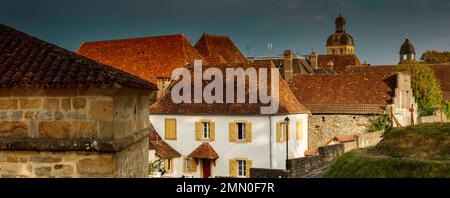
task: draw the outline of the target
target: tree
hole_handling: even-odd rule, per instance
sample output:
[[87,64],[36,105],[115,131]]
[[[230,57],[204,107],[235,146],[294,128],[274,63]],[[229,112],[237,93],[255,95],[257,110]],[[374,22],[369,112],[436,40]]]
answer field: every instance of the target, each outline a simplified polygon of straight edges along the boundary
[[432,64],[445,63],[450,63],[450,52],[448,51],[441,52],[433,50],[429,50],[425,52],[424,52],[421,58],[421,60],[425,62],[426,63]]
[[443,99],[439,83],[435,77],[434,72],[427,64],[415,63],[409,64],[401,64],[397,67],[399,71],[407,72],[411,74],[411,81],[413,92],[413,94],[418,105],[419,115],[423,116],[432,114],[440,105]]

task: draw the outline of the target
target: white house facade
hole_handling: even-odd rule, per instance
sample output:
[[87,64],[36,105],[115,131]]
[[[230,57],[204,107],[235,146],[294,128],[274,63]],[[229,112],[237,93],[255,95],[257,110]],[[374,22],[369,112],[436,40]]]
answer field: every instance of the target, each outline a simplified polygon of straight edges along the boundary
[[[171,159],[171,167],[164,176],[181,177],[183,176],[190,177],[248,177],[250,168],[263,168],[284,169],[286,160],[285,120],[286,116],[290,119],[288,130],[289,134],[288,145],[289,152],[288,153],[289,158],[296,158],[304,156],[304,152],[307,148],[307,114],[295,114],[271,116],[253,115],[176,115],[150,115],[150,120],[158,134],[172,147],[179,152],[182,156],[178,158]],[[218,155],[218,159],[199,159],[191,160],[190,154],[204,142],[208,143]],[[170,125],[175,119],[175,137],[168,133],[173,133]],[[200,122],[201,127],[198,126]]]
[[[286,169],[286,154],[291,158],[304,157],[304,153],[308,146],[308,117],[309,113],[297,100],[283,79],[279,77],[279,105],[278,112],[269,115],[260,113],[260,107],[268,105],[256,103],[238,103],[226,104],[188,103],[174,104],[171,99],[170,92],[174,85],[170,86],[163,97],[150,107],[150,119],[155,131],[161,138],[165,142],[181,155],[165,159],[164,164],[165,172],[162,177],[193,177],[197,178],[220,177],[250,177],[250,168]],[[239,66],[264,67],[272,67],[268,66],[247,64]],[[217,68],[226,68],[221,65],[213,65]]]

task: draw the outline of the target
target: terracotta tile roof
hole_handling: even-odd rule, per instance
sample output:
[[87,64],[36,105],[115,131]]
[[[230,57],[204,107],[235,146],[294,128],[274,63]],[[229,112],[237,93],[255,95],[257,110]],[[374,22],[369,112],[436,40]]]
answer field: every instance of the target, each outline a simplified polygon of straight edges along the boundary
[[207,62],[191,44],[189,40],[182,34],[173,35],[137,38],[118,40],[107,41],[87,42],[83,43],[77,52],[82,55],[93,59],[102,63],[108,64],[138,76],[155,84],[157,77],[170,77],[172,71],[176,68],[185,66],[195,60],[202,60],[205,65]]
[[434,65],[430,65],[434,72],[437,79],[440,83],[441,87],[441,90],[445,100],[446,100],[450,101],[450,64],[436,64]]
[[347,66],[346,69],[346,73],[394,73],[397,71],[396,66],[397,65],[378,65],[374,66],[360,65],[355,65],[353,66]]
[[[441,87],[441,90],[445,100],[450,100],[450,64],[431,64],[430,67],[434,70],[435,76],[440,83]],[[350,66],[346,68],[346,72],[349,73],[395,73],[397,69],[396,70],[396,65],[376,65],[374,66],[365,67],[357,66]]]
[[106,65],[100,64],[77,54],[24,33],[7,26],[0,24],[0,87],[8,88],[15,87],[30,87],[34,88],[39,87],[62,88],[89,87],[111,87],[115,82],[122,86],[127,87],[149,89],[156,89],[155,85],[137,77]]
[[204,33],[200,39],[199,39],[195,45],[195,47],[200,53],[202,55],[208,59],[211,63],[246,63],[247,61],[245,57],[235,45],[228,36],[222,36],[211,34]]
[[[150,112],[154,114],[204,114],[237,115],[260,115],[260,107],[269,105],[258,102],[259,103],[249,103],[248,100],[249,95],[248,90],[248,82],[247,80],[246,91],[246,103],[215,103],[209,104],[204,102],[202,103],[185,103],[177,104],[173,103],[170,92],[171,92],[172,88],[176,82],[173,82],[167,89],[163,97],[150,107]],[[306,113],[310,112],[299,103],[285,81],[279,76],[279,108],[277,114]],[[203,71],[204,69],[212,67],[220,69],[224,75],[227,68],[235,68],[240,67],[245,69],[249,67],[253,67],[257,70],[260,68],[270,68],[270,65],[250,64],[235,64],[231,65],[219,64],[211,64],[209,65],[204,65]],[[223,80],[223,90],[226,91],[226,80]],[[191,90],[193,93],[194,87],[194,83],[191,83]],[[268,74],[268,84],[270,84],[270,74]],[[204,80],[203,83],[204,88],[208,82]],[[237,83],[234,83],[235,89],[236,90]],[[223,101],[226,101],[224,93]],[[268,91],[270,94],[270,85]]]
[[386,105],[368,104],[305,104],[305,107],[313,113],[318,114],[381,114],[385,113],[385,111]]
[[340,142],[346,142],[355,141],[357,137],[356,135],[336,135],[334,139]]
[[187,156],[188,158],[207,159],[213,160],[219,158],[219,156],[209,143],[205,142],[204,142],[200,145],[193,151]]
[[383,106],[391,103],[396,85],[396,74],[391,74],[366,73],[364,74],[349,74],[315,75],[296,75],[288,82],[291,89],[296,96],[300,103],[304,104],[312,113],[323,113],[327,112],[331,113],[346,112],[371,112],[376,113],[382,111]]
[[360,61],[356,55],[318,55],[318,65],[319,69],[323,69],[326,70],[331,68],[327,65],[331,62],[329,61],[333,62],[333,70],[334,70],[338,73],[340,73],[345,72],[346,66],[355,65],[361,65]]
[[150,140],[149,145],[150,149],[151,149],[155,150],[155,154],[159,157],[163,159],[169,159],[176,158],[181,156],[182,155],[163,140],[161,138],[157,133],[156,131],[152,131],[149,136],[150,136]]
[[319,155],[319,154],[318,150],[305,150],[304,155],[306,156],[310,156]]

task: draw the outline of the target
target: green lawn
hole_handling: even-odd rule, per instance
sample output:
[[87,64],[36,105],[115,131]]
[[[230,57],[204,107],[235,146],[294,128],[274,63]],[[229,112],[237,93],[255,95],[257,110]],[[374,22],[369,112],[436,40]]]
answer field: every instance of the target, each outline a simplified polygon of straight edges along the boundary
[[442,128],[440,124],[427,124],[397,129],[393,129],[385,133],[384,138],[379,144],[372,148],[360,149],[349,152],[338,158],[336,162],[326,171],[324,177],[344,178],[420,178],[441,177],[450,178],[450,124],[446,123]]

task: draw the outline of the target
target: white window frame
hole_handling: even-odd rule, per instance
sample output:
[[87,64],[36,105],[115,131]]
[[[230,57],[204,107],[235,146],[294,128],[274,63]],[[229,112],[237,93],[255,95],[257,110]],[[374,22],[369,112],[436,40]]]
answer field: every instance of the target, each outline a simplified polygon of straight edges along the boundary
[[211,123],[209,122],[202,122],[202,135],[203,139],[209,140],[211,136]]
[[237,176],[240,177],[246,177],[247,175],[246,170],[247,172],[247,164],[246,160],[237,160]]
[[187,158],[185,158],[185,167],[184,167],[186,171],[190,171],[191,169],[191,159]]
[[280,140],[285,141],[286,139],[285,140],[286,132],[286,122],[280,122]]
[[[237,122],[236,125],[236,131],[237,135],[236,133],[237,140],[241,141],[245,141],[246,139],[247,132],[246,131],[246,123],[244,122]],[[240,134],[239,127],[240,123],[242,125],[241,130],[242,128],[242,138],[239,138],[239,132]]]

